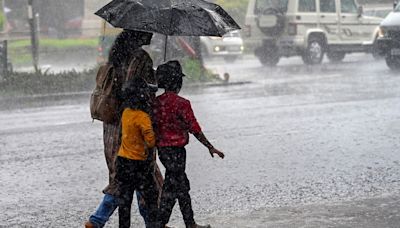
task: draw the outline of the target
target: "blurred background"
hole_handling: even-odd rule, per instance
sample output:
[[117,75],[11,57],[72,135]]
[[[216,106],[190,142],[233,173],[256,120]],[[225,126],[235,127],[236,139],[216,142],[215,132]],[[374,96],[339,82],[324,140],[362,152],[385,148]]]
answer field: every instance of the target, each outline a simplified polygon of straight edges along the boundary
[[[34,65],[55,71],[60,71],[72,69],[81,70],[90,68],[106,59],[108,49],[118,31],[107,25],[93,13],[109,1],[105,0],[1,0],[0,3],[3,7],[2,30],[0,40],[7,40],[8,54],[8,68],[15,70],[27,71],[32,70]],[[228,62],[233,62],[243,54],[253,55],[253,47],[251,42],[246,42],[249,37],[243,33],[247,32],[245,21],[249,0],[215,0],[214,2],[220,5],[245,29],[232,34],[228,34],[231,38],[224,41],[232,47],[231,51],[227,50],[223,53],[213,53],[214,42],[221,42],[214,39],[205,37],[201,38],[201,49],[205,59],[215,54],[221,57]],[[185,50],[184,41],[193,44],[189,37],[184,38],[169,38],[170,45],[169,50],[169,58],[179,58],[183,55],[191,55],[191,50]],[[162,55],[162,47],[164,38],[156,36],[151,47],[154,53],[155,63],[159,64],[163,59],[159,59]],[[394,1],[388,0],[361,0],[357,2],[368,8],[369,4],[375,8],[379,6],[391,9]],[[366,10],[365,15],[379,14],[383,15],[388,12],[376,12]],[[37,41],[30,40],[37,35]]]

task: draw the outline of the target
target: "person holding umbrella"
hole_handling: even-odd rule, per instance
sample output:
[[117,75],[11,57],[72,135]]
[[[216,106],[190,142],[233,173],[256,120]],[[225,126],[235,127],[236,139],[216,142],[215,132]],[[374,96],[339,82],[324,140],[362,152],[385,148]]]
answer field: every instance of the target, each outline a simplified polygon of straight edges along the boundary
[[206,228],[211,226],[209,225],[204,226],[196,224],[192,208],[190,194],[189,195],[190,187],[189,181],[185,172],[186,164],[186,152],[185,147],[189,141],[189,133],[193,134],[208,150],[212,158],[215,154],[223,159],[225,155],[217,149],[208,141],[194,115],[190,102],[177,94],[181,91],[184,76],[181,66],[178,61],[170,61],[157,67],[156,76],[159,81],[159,87],[165,89],[164,93],[157,97],[154,108],[154,120],[156,128],[157,142],[157,146],[160,160],[166,169],[165,177],[159,211],[159,218],[162,225],[166,225],[170,218],[176,199],[178,200],[185,224],[187,228]]
[[[153,67],[153,63],[148,53],[141,48],[141,46],[150,44],[152,33],[130,30],[124,30],[116,39],[110,51],[109,58],[109,64],[112,64],[114,68],[114,74],[119,86],[115,87],[115,92],[120,101],[124,101],[127,97],[123,95],[122,88],[123,83],[138,77],[144,79],[153,89],[156,82]],[[104,196],[102,201],[95,212],[90,216],[89,220],[85,224],[85,228],[98,228],[104,226],[118,206],[116,195],[118,190],[118,185],[116,179],[116,160],[121,141],[121,120],[119,115],[113,123],[103,123],[103,130],[104,152],[109,173],[109,185],[103,190]],[[147,224],[148,218],[148,213],[146,209],[146,203],[143,199],[141,193],[137,191],[138,198],[139,210]],[[154,175],[158,183],[157,187],[161,190],[162,181],[162,177],[154,160],[153,164],[155,171]],[[151,91],[153,97],[156,91]],[[151,154],[148,159],[152,159]]]
[[[240,29],[240,27],[224,9],[219,5],[202,0],[181,0],[177,1],[163,0],[133,0],[127,1],[113,0],[95,13],[115,27],[127,30],[135,30],[163,34],[167,41],[167,36],[217,36],[221,37],[228,32]],[[193,132],[199,140],[209,148],[211,155],[217,154],[223,157],[222,153],[212,147],[201,131],[199,132]],[[105,131],[115,132],[107,134],[115,135],[118,131],[115,126]],[[164,57],[164,61],[167,55],[167,42],[165,42]],[[180,173],[183,178],[186,174],[180,169]],[[188,222],[190,219],[190,215],[191,205],[188,214]],[[185,163],[184,160],[179,160],[181,165]],[[196,227],[194,222],[190,227]],[[116,149],[109,149],[115,152]],[[111,136],[110,139],[116,138]],[[187,181],[186,187],[189,186]],[[182,135],[187,135],[187,132]]]

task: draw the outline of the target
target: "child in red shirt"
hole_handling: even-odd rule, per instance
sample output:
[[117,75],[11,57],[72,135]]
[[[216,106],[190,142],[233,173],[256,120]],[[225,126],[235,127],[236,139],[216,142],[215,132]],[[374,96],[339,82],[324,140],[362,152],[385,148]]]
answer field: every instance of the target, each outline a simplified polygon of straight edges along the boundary
[[161,199],[159,217],[162,225],[167,224],[171,215],[176,199],[178,200],[185,224],[187,228],[195,228],[210,227],[209,225],[205,226],[200,226],[195,223],[191,203],[191,199],[189,194],[190,186],[189,181],[185,172],[186,160],[186,151],[184,147],[189,143],[189,133],[193,134],[202,144],[208,148],[209,152],[213,158],[216,153],[219,157],[224,158],[224,154],[220,151],[214,148],[204,135],[195,117],[189,101],[178,95],[182,86],[182,77],[185,76],[178,61],[170,61],[161,65],[157,69],[156,75],[159,81],[159,87],[165,89],[165,93],[157,97],[154,108],[154,118],[156,126],[157,144],[160,160],[166,169],[165,178]]

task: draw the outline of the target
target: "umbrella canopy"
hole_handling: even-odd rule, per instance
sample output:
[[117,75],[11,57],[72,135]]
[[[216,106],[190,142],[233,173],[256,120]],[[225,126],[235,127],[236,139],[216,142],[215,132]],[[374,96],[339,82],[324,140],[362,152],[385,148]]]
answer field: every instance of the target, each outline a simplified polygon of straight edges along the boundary
[[95,14],[101,17],[115,27],[126,29],[160,33],[161,34],[173,36],[222,36],[228,32],[240,29],[239,25],[218,5],[202,0],[114,0],[96,12]]

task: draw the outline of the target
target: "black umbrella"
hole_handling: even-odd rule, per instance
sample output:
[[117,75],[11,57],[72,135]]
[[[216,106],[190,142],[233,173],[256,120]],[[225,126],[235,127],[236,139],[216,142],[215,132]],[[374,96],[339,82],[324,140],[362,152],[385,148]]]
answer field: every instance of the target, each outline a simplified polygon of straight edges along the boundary
[[218,5],[202,0],[114,0],[96,12],[95,14],[101,17],[115,27],[126,29],[160,33],[161,34],[173,36],[222,36],[231,31],[240,29],[239,25],[234,21],[230,15]]

